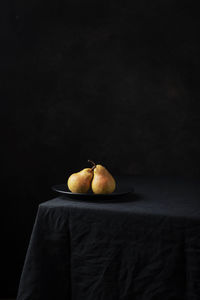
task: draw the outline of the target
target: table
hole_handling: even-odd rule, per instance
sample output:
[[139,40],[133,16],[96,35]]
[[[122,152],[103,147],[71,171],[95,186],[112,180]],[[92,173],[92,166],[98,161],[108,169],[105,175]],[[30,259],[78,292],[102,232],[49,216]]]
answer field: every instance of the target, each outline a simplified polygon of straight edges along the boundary
[[133,177],[124,177],[122,181],[129,185],[134,186],[136,194],[130,195],[112,203],[75,200],[59,197],[47,202],[40,204],[26,257],[20,282],[17,300],[65,300],[119,300],[195,300],[200,299],[200,188],[199,179],[194,179],[175,177],[148,177],[137,176]]

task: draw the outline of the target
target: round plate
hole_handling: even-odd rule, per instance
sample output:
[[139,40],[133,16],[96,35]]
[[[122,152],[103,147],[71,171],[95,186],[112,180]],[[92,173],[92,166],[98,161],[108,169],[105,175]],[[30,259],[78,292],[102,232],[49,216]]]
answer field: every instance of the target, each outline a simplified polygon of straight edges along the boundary
[[131,188],[123,187],[118,186],[114,192],[110,194],[95,194],[91,191],[90,191],[87,193],[74,193],[70,192],[66,184],[59,184],[61,185],[56,185],[52,187],[52,191],[53,190],[61,194],[71,198],[78,199],[86,199],[90,200],[95,199],[111,199],[126,195],[133,192],[134,191],[132,187]]

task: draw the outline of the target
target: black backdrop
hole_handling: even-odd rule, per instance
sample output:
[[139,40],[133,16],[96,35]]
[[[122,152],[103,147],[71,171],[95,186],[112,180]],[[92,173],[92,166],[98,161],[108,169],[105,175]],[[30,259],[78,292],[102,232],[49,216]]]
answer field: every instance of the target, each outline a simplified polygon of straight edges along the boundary
[[86,166],[88,158],[105,165],[115,174],[150,174],[154,175],[177,174],[195,176],[200,174],[199,107],[200,94],[199,89],[199,18],[198,11],[193,2],[168,0],[160,1],[91,1],[66,0],[36,1],[4,1],[0,3],[1,31],[0,85],[1,89],[1,148],[3,161],[1,173],[2,192],[6,191],[1,203],[3,226],[1,237],[1,296],[15,296],[23,262],[38,204],[54,196],[50,189],[52,184],[65,182],[69,174]]

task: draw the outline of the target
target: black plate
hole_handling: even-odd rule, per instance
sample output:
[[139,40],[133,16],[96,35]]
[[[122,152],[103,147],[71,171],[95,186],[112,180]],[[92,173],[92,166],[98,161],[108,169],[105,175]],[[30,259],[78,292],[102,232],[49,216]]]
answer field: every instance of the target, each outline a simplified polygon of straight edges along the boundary
[[124,196],[130,193],[134,192],[133,188],[122,187],[118,186],[114,192],[110,194],[95,194],[91,191],[90,191],[87,193],[74,193],[70,192],[66,184],[59,184],[61,185],[56,185],[52,187],[52,191],[53,190],[61,194],[71,198],[78,199],[91,199],[89,200],[96,199],[94,200],[101,199],[115,199],[121,196]]

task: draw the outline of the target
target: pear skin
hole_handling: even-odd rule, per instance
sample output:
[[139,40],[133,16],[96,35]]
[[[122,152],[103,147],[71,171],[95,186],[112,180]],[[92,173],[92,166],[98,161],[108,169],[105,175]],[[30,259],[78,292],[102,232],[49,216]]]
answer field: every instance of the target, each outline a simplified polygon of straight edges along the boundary
[[94,169],[94,174],[91,186],[94,193],[97,194],[109,194],[115,191],[116,185],[115,179],[113,177],[106,168],[101,165],[96,165],[96,166]]
[[92,179],[93,177],[93,170],[90,168],[85,168],[79,172],[72,174],[68,179],[68,180],[67,184],[70,191],[74,193],[87,193],[90,188]]

